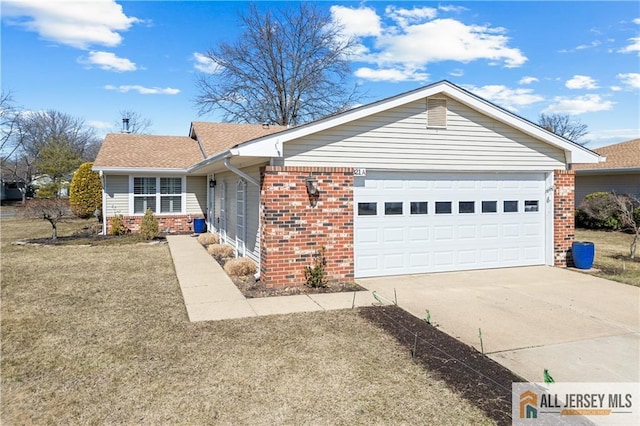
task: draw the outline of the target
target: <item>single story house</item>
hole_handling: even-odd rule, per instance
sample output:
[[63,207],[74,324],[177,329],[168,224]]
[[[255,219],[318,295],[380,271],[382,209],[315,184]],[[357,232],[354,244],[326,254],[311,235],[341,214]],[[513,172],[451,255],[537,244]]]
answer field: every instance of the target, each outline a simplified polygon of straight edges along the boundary
[[578,164],[574,166],[576,185],[576,195],[575,199],[576,207],[583,201],[586,195],[596,192],[615,192],[619,194],[630,194],[640,198],[640,138],[599,148],[595,152],[606,158],[605,162],[590,164]]
[[344,281],[365,277],[534,265],[566,265],[566,256],[574,237],[574,173],[570,167],[577,163],[597,163],[601,158],[592,151],[556,135],[445,80],[294,128],[269,126],[194,122],[186,137],[108,134],[93,166],[103,179],[105,232],[115,214],[123,215],[126,224],[135,229],[147,207],[157,212],[162,227],[175,232],[188,231],[192,219],[205,216],[209,230],[234,247],[238,256],[250,257],[259,265],[260,279],[268,286],[288,286],[304,284],[304,267],[313,263],[313,256],[324,246],[329,279]]

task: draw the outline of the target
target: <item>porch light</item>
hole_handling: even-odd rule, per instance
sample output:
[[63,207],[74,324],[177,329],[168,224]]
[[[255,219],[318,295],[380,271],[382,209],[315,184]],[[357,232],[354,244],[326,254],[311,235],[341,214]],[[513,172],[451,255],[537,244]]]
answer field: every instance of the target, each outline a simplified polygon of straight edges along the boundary
[[305,181],[307,192],[310,196],[315,196],[319,195],[318,184],[317,186],[318,182],[312,175],[309,175],[305,180]]
[[212,178],[212,179],[209,180],[209,188],[215,188],[216,186],[216,180]]

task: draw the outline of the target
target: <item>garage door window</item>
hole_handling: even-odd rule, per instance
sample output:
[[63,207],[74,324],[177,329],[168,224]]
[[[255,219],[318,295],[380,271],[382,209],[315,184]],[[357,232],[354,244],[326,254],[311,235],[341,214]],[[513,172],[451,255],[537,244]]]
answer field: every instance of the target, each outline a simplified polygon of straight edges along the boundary
[[462,214],[475,213],[475,202],[473,201],[460,201],[459,204],[459,213]]
[[425,201],[421,201],[419,202],[411,202],[410,205],[410,211],[411,215],[424,215],[428,214],[428,203]]
[[482,213],[496,213],[497,211],[497,201],[482,201]]
[[503,203],[503,209],[504,213],[511,213],[518,212],[518,201],[506,201],[506,199]]
[[373,216],[377,215],[377,203],[373,202],[364,202],[362,203],[358,203],[358,216],[369,216],[373,215]]
[[403,203],[401,202],[385,202],[385,215],[402,215],[403,211]]
[[524,211],[527,212],[538,212],[539,210],[539,204],[538,200],[525,200],[524,204],[525,208]]
[[435,204],[435,213],[438,214],[451,214],[452,212],[452,202],[447,202],[437,201]]

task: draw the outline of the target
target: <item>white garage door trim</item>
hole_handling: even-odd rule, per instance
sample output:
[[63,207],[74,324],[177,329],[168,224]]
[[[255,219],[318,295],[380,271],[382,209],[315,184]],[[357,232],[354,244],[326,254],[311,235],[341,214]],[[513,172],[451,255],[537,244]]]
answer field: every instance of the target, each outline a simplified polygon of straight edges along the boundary
[[547,176],[543,173],[436,173],[368,172],[366,177],[356,177],[354,192],[354,245],[355,277],[379,276],[548,264],[547,247],[548,241],[548,200],[544,199]]

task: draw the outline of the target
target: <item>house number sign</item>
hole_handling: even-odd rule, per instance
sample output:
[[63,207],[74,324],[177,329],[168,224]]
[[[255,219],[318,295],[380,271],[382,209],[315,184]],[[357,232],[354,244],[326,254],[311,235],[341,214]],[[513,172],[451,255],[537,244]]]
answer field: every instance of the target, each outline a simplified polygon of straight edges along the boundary
[[354,171],[353,175],[356,176],[366,176],[366,168],[355,168]]

